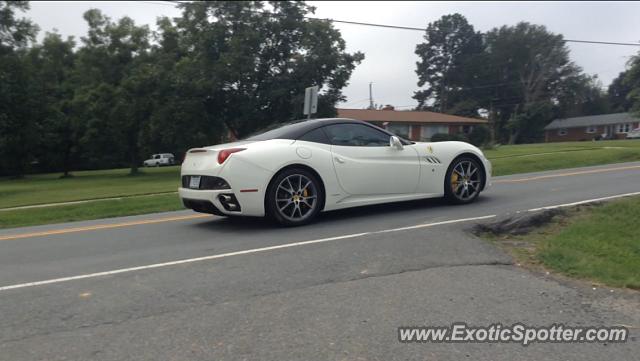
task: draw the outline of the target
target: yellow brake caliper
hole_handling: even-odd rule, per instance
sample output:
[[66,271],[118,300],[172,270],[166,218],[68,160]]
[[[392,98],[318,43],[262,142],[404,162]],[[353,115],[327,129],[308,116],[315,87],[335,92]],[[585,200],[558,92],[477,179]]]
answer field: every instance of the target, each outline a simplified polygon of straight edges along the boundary
[[451,176],[451,180],[452,190],[456,191],[454,190],[456,189],[458,184],[458,180],[459,176],[457,172],[453,172],[453,173]]

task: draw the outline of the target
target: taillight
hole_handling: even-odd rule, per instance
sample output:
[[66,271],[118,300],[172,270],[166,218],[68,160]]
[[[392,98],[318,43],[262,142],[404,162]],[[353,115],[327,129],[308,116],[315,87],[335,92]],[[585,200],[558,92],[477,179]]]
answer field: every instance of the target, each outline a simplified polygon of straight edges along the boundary
[[247,148],[229,148],[231,149],[226,149],[219,151],[218,156],[218,163],[221,164],[225,162],[226,160],[231,154],[245,150]]

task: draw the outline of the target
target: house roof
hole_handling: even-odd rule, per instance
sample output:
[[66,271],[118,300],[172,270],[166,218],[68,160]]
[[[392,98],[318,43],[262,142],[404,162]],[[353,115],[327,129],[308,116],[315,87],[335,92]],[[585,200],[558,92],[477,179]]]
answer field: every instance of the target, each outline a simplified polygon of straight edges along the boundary
[[543,129],[548,130],[566,128],[585,127],[589,126],[606,125],[621,123],[626,123],[637,122],[638,118],[633,117],[631,113],[615,113],[613,114],[596,115],[588,116],[576,117],[561,119],[557,119],[553,121]]
[[345,118],[349,118],[366,121],[395,122],[418,123],[439,123],[472,124],[483,124],[488,122],[484,119],[471,118],[427,111],[407,111],[385,110],[351,109],[337,109],[338,113],[338,117]]

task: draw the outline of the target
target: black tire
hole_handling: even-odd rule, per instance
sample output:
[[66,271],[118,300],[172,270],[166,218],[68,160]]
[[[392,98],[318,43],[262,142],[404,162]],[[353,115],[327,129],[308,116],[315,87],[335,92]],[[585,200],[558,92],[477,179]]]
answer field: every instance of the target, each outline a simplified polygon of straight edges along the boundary
[[[467,156],[460,156],[453,161],[447,170],[444,186],[445,192],[445,198],[453,204],[465,204],[473,202],[477,198],[481,191],[485,182],[485,172],[481,163],[475,158]],[[469,166],[471,164],[471,171],[468,172]],[[467,173],[471,174],[470,177]]]
[[[265,201],[266,214],[270,218],[280,224],[286,226],[298,226],[310,223],[315,219],[321,210],[324,203],[325,196],[323,188],[320,181],[316,175],[306,169],[300,168],[289,168],[277,174],[271,181],[267,190]],[[291,193],[287,188],[292,185]]]

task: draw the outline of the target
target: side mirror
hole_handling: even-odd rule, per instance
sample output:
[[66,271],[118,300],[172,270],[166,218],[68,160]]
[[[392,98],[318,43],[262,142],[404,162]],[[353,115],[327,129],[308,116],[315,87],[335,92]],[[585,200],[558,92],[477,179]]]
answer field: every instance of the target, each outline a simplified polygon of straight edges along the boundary
[[404,147],[400,139],[396,136],[391,136],[390,139],[390,146],[395,148],[399,150],[402,150]]

